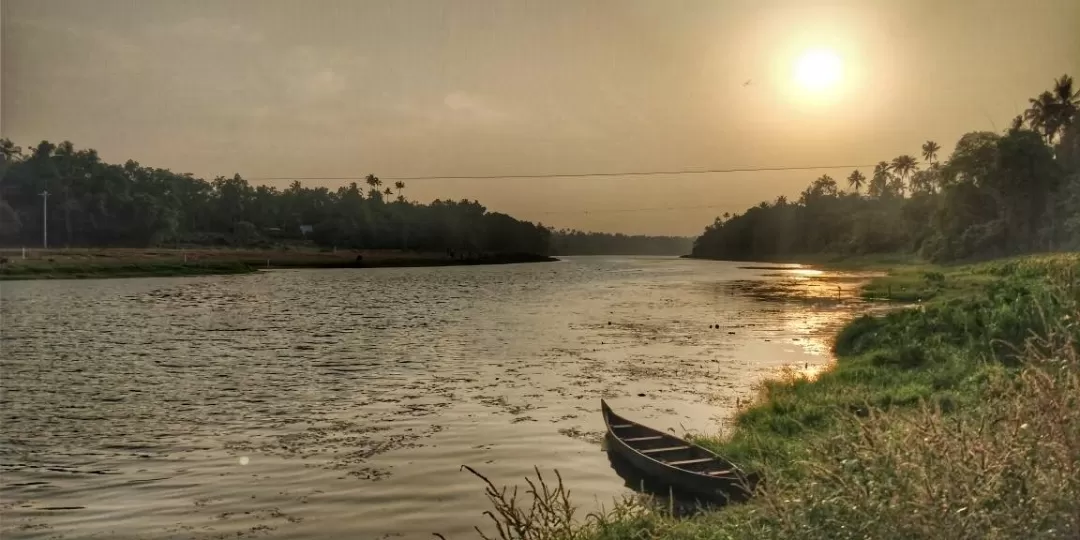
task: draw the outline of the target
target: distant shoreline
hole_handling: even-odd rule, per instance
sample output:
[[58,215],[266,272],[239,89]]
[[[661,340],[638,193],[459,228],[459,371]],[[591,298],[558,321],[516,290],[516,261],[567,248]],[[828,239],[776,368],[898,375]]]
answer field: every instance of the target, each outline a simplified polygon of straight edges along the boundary
[[247,274],[266,269],[397,268],[513,264],[558,261],[554,257],[524,253],[485,254],[458,256],[452,254],[407,252],[392,250],[338,251],[292,250],[243,250],[198,248],[183,249],[72,248],[46,251],[34,250],[23,260],[21,250],[0,250],[0,256],[8,258],[0,271],[0,280],[87,279]]
[[925,265],[926,262],[913,255],[904,253],[885,253],[866,255],[849,255],[824,253],[773,258],[747,259],[738,260],[699,256],[688,254],[679,258],[707,261],[722,261],[749,264],[789,265],[793,264],[822,267],[837,270],[876,270]]

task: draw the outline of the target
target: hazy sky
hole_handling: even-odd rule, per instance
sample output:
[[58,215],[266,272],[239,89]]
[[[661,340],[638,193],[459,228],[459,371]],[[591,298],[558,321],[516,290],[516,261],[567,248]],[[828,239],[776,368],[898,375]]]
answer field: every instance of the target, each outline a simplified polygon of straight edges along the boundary
[[[1080,77],[1080,0],[975,1],[811,0],[608,1],[232,0],[187,1],[0,0],[2,80],[0,132],[24,147],[45,139],[96,148],[107,161],[129,160],[208,177],[239,172],[244,177],[476,175],[866,164],[917,151],[925,139],[938,140],[946,155],[962,132],[1003,127],[1038,93],[1064,72]],[[674,176],[506,180],[434,180],[409,182],[406,195],[425,202],[435,198],[477,198],[489,208],[554,226],[635,233],[698,234],[715,215],[799,191],[822,171]],[[792,67],[803,50],[830,48],[843,61],[843,77],[835,87],[812,95],[793,81]],[[660,207],[678,209],[623,212],[603,211]],[[827,171],[839,180],[851,171]]]

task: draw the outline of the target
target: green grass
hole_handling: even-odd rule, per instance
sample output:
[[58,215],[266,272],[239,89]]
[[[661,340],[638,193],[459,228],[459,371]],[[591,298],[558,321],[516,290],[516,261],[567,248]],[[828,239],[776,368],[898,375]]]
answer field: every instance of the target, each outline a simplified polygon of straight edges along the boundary
[[812,381],[790,372],[761,384],[757,401],[736,415],[734,431],[727,437],[697,437],[697,442],[765,476],[768,488],[749,503],[681,519],[638,502],[627,502],[567,533],[535,526],[512,538],[899,538],[930,538],[946,531],[955,538],[1076,538],[1080,533],[1080,285],[1080,255],[1026,257],[955,267],[904,267],[870,283],[863,294],[874,297],[892,288],[894,300],[921,301],[917,306],[854,319],[835,336],[836,365]]
[[134,263],[58,263],[22,264],[0,269],[0,280],[59,279],[90,279],[132,277],[157,277],[228,274],[240,274],[256,271],[253,267],[239,261],[196,263],[146,261]]
[[925,403],[947,411],[971,406],[980,400],[987,380],[1021,364],[1017,349],[1032,337],[1049,335],[1066,315],[1080,310],[1080,288],[1072,277],[1080,267],[1080,256],[1022,258],[975,265],[914,270],[909,267],[871,281],[863,291],[866,296],[878,297],[877,292],[892,287],[895,300],[922,300],[921,305],[884,314],[859,316],[840,330],[835,339],[836,365],[812,381],[790,375],[761,383],[759,403],[736,416],[736,429],[731,439],[703,438],[700,443],[768,475],[801,474],[800,460],[806,459],[806,438],[835,435],[831,432],[848,414],[867,415],[869,410],[888,410]]
[[902,252],[900,253],[885,253],[866,255],[808,255],[799,258],[798,262],[822,267],[835,270],[888,270],[903,267],[913,267],[928,264],[911,253]]

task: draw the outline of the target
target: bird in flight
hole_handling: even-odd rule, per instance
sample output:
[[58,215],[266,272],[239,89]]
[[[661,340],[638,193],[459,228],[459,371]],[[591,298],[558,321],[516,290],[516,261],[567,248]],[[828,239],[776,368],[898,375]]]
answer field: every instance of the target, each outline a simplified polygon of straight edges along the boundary
[[745,87],[750,85],[752,81],[753,80],[749,79],[745,81],[742,86],[744,86]]

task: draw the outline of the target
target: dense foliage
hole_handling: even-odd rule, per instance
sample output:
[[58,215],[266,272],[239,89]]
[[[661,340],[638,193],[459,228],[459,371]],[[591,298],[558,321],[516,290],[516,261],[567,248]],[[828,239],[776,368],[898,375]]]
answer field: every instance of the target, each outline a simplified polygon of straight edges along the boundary
[[1035,251],[1080,249],[1080,113],[1080,91],[1074,91],[1072,78],[1066,75],[1056,80],[1054,88],[1031,100],[1031,107],[1003,133],[973,132],[961,136],[950,158],[940,163],[936,157],[941,145],[929,140],[922,147],[923,167],[914,156],[902,155],[889,162],[881,161],[868,177],[856,169],[845,179],[852,191],[844,192],[835,180],[826,174],[812,182],[795,202],[781,196],[772,203],[764,202],[740,214],[719,216],[694,243],[693,256],[737,260],[763,260],[824,253],[848,255],[900,252],[913,252],[934,261],[995,257]]
[[263,185],[253,186],[239,176],[219,177],[210,182],[192,176],[144,166],[130,160],[122,165],[103,163],[94,150],[78,150],[68,141],[57,146],[44,141],[25,154],[9,140],[0,138],[0,246],[41,245],[44,225],[42,193],[47,191],[49,244],[56,246],[145,246],[178,244],[257,245],[308,240],[320,245],[348,248],[476,252],[523,252],[541,254],[548,252],[550,231],[541,225],[520,221],[504,214],[489,212],[476,201],[438,201],[426,205],[407,201],[401,193],[405,186],[401,181],[381,191],[382,181],[373,175],[367,176],[367,194],[355,182],[332,191],[324,187],[309,188],[295,182],[283,191]]
[[693,239],[685,237],[632,235],[585,232],[574,230],[561,230],[554,233],[551,241],[552,253],[558,255],[684,255],[690,253]]

